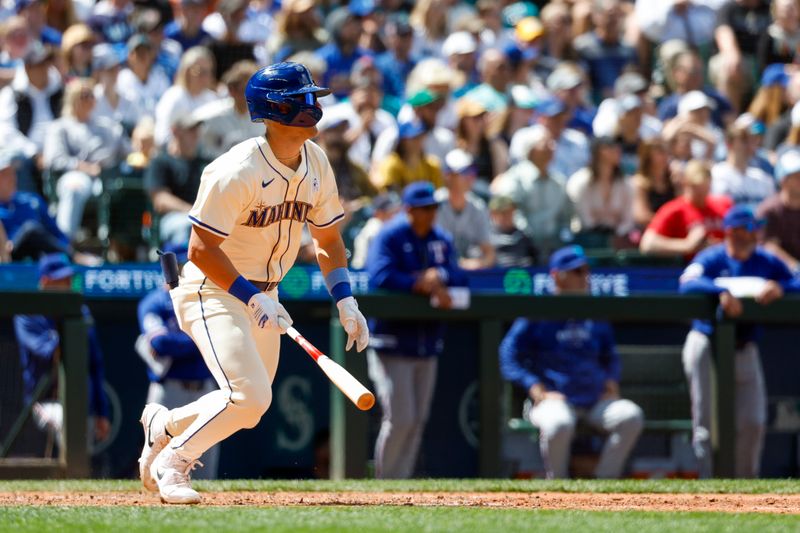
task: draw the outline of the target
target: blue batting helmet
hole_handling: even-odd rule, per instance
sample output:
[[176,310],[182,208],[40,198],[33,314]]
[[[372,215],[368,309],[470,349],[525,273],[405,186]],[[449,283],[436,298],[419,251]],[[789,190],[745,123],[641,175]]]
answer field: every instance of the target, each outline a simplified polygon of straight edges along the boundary
[[245,93],[251,120],[257,122],[266,119],[290,126],[305,127],[315,126],[322,116],[322,111],[316,101],[317,96],[323,96],[330,94],[330,90],[316,85],[308,69],[303,65],[291,62],[283,62],[260,69],[248,81]]

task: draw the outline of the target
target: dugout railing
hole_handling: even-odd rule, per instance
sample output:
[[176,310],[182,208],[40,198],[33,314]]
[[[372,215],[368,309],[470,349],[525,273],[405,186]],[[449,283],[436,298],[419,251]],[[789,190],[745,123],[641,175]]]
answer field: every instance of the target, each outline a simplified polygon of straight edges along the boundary
[[[358,297],[360,309],[367,317],[402,320],[476,321],[479,335],[479,476],[496,477],[502,475],[501,452],[503,386],[498,365],[498,348],[508,323],[519,317],[535,319],[601,319],[613,322],[663,324],[687,323],[695,318],[715,321],[716,327],[713,340],[716,378],[715,398],[717,435],[715,453],[715,476],[729,478],[734,476],[735,405],[734,385],[735,327],[736,322],[768,324],[800,324],[800,297],[786,297],[767,306],[758,305],[751,299],[744,299],[744,314],[735,320],[723,316],[712,298],[700,295],[641,295],[625,297],[601,296],[541,296],[487,295],[473,294],[470,309],[446,311],[432,308],[426,298],[392,294],[371,294]],[[331,477],[335,479],[366,477],[372,443],[368,442],[368,419],[337,391],[333,389],[331,400]],[[368,384],[365,357],[353,351],[345,352],[344,334],[335,315],[331,320],[331,357],[343,364],[357,377]]]
[[[0,479],[29,478],[83,478],[89,475],[89,462],[87,445],[88,373],[87,340],[88,326],[82,312],[83,298],[81,294],[69,291],[48,291],[44,292],[22,292],[0,293],[0,318],[10,318],[16,315],[45,315],[54,319],[59,323],[60,342],[60,353],[58,375],[59,384],[58,389],[64,415],[63,433],[63,446],[59,446],[59,455],[56,459],[38,458],[7,458],[8,454],[21,427],[30,416],[33,402],[27,403],[19,413],[12,413],[14,421],[8,431],[0,437]],[[46,389],[46,384],[40,384],[37,390]]]

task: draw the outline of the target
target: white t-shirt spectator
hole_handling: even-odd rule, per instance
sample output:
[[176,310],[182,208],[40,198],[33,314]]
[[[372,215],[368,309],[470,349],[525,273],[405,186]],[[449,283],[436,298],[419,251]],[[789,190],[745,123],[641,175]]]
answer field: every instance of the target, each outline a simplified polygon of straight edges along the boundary
[[678,39],[695,46],[707,44],[713,39],[715,29],[717,25],[717,15],[716,11],[724,2],[717,0],[712,1],[694,0],[689,3],[685,14],[678,13],[673,7],[673,2],[669,0],[636,0],[635,7],[635,18],[638,26],[648,39],[658,44],[674,39]]
[[101,84],[96,84],[93,90],[95,97],[96,104],[92,116],[95,118],[104,117],[118,123],[128,126],[133,126],[137,123],[141,116],[140,110],[136,108],[136,103],[130,99],[129,95],[119,94],[116,108],[113,108],[108,100],[105,96]]
[[756,167],[749,167],[742,173],[726,161],[722,161],[712,167],[711,194],[727,196],[737,205],[742,204],[754,209],[765,199],[775,193],[776,187],[773,178],[764,171]]
[[483,201],[471,193],[467,193],[465,207],[460,211],[456,211],[448,201],[449,193],[448,189],[438,189],[435,195],[436,199],[440,202],[436,220],[437,224],[450,233],[453,239],[459,258],[475,258],[481,256],[480,245],[491,241],[491,223],[487,207]]
[[157,103],[162,96],[169,88],[171,84],[166,75],[160,68],[152,68],[146,81],[144,84],[129,68],[125,68],[119,74],[117,81],[117,92],[135,103],[141,116],[148,115],[154,117]]
[[[375,118],[370,127],[370,131],[373,137],[371,142],[369,134],[365,132],[354,141],[348,152],[350,159],[365,169],[370,168],[370,163],[372,159],[372,153],[377,145],[377,141],[380,135],[389,128],[396,127],[396,122],[393,116],[388,112],[382,109],[376,109]],[[326,109],[324,113],[329,113],[338,117],[346,117],[350,129],[360,129],[362,126],[362,121],[350,101],[337,104]]]
[[591,172],[587,167],[570,177],[567,186],[567,191],[575,206],[583,231],[604,228],[614,229],[616,234],[622,236],[628,234],[635,226],[632,207],[633,199],[633,192],[627,181],[623,179],[614,180],[609,197],[604,196],[597,185],[591,179]]
[[171,137],[170,125],[175,117],[179,115],[190,114],[202,106],[218,99],[218,95],[212,91],[208,89],[193,97],[183,86],[175,85],[167,90],[160,99],[155,109],[155,124],[154,139],[157,146],[165,146]]

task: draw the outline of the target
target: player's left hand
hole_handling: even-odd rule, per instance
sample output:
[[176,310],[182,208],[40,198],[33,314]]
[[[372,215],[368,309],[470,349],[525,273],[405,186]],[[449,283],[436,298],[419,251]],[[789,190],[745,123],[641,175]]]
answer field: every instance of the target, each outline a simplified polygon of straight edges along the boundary
[[765,284],[761,292],[755,298],[756,302],[763,305],[766,305],[780,298],[785,294],[780,284],[773,280],[768,280]]
[[349,296],[337,302],[337,307],[339,311],[339,318],[343,328],[348,335],[346,350],[350,350],[355,342],[358,352],[363,351],[367,346],[369,342],[369,331],[366,319],[358,308],[357,303],[353,297]]

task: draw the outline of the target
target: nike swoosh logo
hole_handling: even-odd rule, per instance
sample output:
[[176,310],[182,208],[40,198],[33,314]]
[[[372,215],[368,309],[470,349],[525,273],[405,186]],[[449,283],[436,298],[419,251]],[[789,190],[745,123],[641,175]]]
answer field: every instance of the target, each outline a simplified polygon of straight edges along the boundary
[[275,179],[274,177],[273,179],[267,182],[266,182],[262,180],[261,184],[263,189],[264,188],[265,188],[271,184]]
[[161,480],[163,477],[165,472],[162,469],[158,468],[156,470],[156,475],[158,480]]
[[155,444],[152,438],[152,431],[151,426],[154,419],[157,413],[151,417],[151,418],[148,424],[147,439],[148,437],[148,446],[151,447]]

